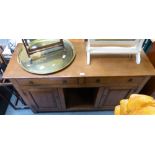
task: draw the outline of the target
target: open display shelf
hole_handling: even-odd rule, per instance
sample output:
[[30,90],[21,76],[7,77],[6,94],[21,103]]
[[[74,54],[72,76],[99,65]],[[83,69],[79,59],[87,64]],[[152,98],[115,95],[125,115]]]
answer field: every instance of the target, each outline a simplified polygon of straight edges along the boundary
[[97,95],[98,88],[64,88],[64,95],[65,99],[66,109],[72,110],[76,110],[77,108],[77,110],[81,109],[85,110],[93,108],[91,109],[93,109],[95,104],[95,100]]

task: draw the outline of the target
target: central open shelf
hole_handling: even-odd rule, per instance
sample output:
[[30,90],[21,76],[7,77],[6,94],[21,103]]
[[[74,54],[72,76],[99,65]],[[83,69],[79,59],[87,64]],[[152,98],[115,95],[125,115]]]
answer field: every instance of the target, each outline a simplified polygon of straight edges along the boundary
[[98,88],[64,88],[64,95],[65,99],[66,109],[72,110],[81,109],[87,110],[88,109],[94,108],[95,104],[96,97],[98,90]]

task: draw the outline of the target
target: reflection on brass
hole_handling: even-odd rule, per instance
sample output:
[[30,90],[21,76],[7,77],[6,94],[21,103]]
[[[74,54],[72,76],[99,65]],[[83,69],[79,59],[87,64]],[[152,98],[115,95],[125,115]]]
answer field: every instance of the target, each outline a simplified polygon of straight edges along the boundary
[[[74,60],[75,56],[75,52],[74,48],[71,43],[67,40],[63,40],[64,42],[64,49],[57,47],[59,48],[53,49],[49,49],[43,50],[40,54],[40,52],[32,54],[31,57],[32,58],[29,58],[24,47],[24,44],[18,54],[17,60],[21,67],[27,71],[31,73],[40,74],[48,74],[56,72],[61,70],[68,66]],[[33,43],[32,41],[31,46],[37,46],[39,47],[46,44],[46,41],[49,43],[50,41],[52,42],[53,40],[44,40],[40,41],[39,39],[39,42],[34,41],[34,45],[32,45]]]

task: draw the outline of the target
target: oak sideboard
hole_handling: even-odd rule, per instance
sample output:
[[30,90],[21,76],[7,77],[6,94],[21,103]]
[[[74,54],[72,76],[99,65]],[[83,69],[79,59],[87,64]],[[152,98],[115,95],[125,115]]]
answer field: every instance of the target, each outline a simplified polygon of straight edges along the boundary
[[21,68],[17,61],[17,55],[23,44],[18,44],[8,65],[3,77],[4,78],[10,79],[14,86],[21,96],[27,105],[29,105],[33,112],[71,111],[94,110],[113,110],[116,105],[119,104],[120,99],[126,98],[133,93],[139,93],[140,91],[151,77],[155,75],[155,70],[153,66],[143,51],[141,57],[141,63],[137,65],[134,58],[122,55],[118,56],[111,56],[105,55],[92,57],[90,66],[86,64],[86,48],[85,41],[81,39],[73,39],[70,40],[75,48],[76,56],[73,62],[66,68],[58,72],[51,74],[46,75],[42,75],[32,74],[26,71]]

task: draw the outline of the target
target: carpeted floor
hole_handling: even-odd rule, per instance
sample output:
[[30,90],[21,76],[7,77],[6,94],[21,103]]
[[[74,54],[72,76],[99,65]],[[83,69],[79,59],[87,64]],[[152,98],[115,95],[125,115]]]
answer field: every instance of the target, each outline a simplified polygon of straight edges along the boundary
[[[87,112],[89,111],[85,112],[58,112],[38,113],[36,114],[31,111],[31,109],[24,109],[16,110],[10,105],[9,104],[5,113],[5,115],[113,115],[113,111],[91,111]],[[10,100],[13,104],[15,101],[15,96],[12,96]],[[22,107],[22,105],[21,101],[18,101],[18,105],[21,105]]]
[[14,109],[9,105],[5,114],[6,115],[113,115],[113,112],[111,111],[99,111],[83,112],[57,112],[43,113],[39,113],[35,114],[29,109],[16,110]]

